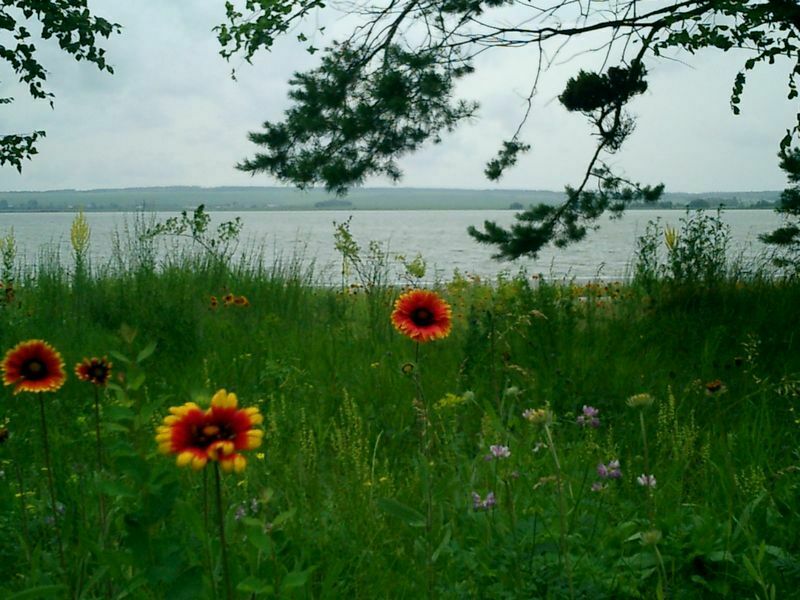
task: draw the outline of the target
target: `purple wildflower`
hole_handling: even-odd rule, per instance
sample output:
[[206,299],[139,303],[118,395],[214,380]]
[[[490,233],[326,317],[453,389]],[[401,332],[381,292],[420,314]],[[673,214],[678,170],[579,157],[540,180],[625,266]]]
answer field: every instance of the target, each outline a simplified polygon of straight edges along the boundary
[[600,425],[600,420],[598,416],[600,410],[591,406],[583,405],[582,414],[577,417],[576,421],[580,426],[584,427],[588,425],[594,428],[598,428]]
[[486,496],[486,498],[482,500],[480,495],[476,492],[473,491],[472,494],[473,510],[477,511],[482,510],[488,510],[496,505],[496,498],[494,492],[489,492]]
[[482,501],[480,495],[476,492],[473,491],[471,495],[472,497],[473,505],[473,509],[475,510],[479,510],[482,506]]
[[508,458],[511,454],[508,446],[498,445],[491,445],[490,448],[491,456],[494,458]]
[[613,479],[617,479],[621,478],[620,461],[615,459],[606,464],[600,463],[597,466],[597,474],[603,479],[609,478]]
[[638,484],[644,487],[655,488],[657,483],[656,479],[653,475],[649,475],[641,474],[637,479]]

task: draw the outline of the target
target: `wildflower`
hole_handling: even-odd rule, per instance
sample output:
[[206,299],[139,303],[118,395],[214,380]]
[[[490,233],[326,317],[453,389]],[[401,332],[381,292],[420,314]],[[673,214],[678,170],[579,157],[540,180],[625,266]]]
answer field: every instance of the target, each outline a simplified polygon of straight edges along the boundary
[[236,296],[233,300],[233,304],[237,306],[244,307],[246,307],[250,305],[249,300],[244,296]]
[[223,302],[225,306],[229,306],[233,304],[235,296],[231,293],[227,293],[223,298]]
[[215,295],[211,295],[210,298],[210,307],[211,309],[215,309],[217,308],[219,303],[217,298]]
[[486,458],[487,460],[491,460],[494,458],[500,459],[501,458],[508,458],[511,454],[508,446],[496,445],[490,445],[490,454]]
[[434,292],[425,290],[412,290],[402,295],[396,300],[394,310],[391,316],[392,323],[398,332],[418,342],[426,342],[447,337],[451,329],[451,306]]
[[74,219],[71,226],[70,237],[71,244],[76,256],[81,257],[85,255],[89,245],[91,233],[91,229],[85,216],[83,209],[80,209],[78,214]]
[[7,352],[2,363],[3,379],[4,385],[14,385],[14,394],[25,391],[30,392],[54,392],[61,388],[65,381],[64,364],[61,354],[49,344],[41,340],[30,340],[20,343]]
[[719,379],[714,380],[704,384],[706,396],[716,396],[724,394],[727,390],[727,386]]
[[415,365],[414,364],[410,362],[405,362],[401,367],[401,372],[405,375],[412,375],[415,369]]
[[481,499],[481,496],[477,493],[472,491],[473,510],[477,511],[480,510],[486,510],[490,509],[496,505],[496,498],[494,493],[490,492],[487,494],[485,499]]
[[600,463],[597,466],[597,475],[603,479],[611,478],[612,479],[617,479],[621,478],[620,464],[618,460],[611,460],[608,464]]
[[75,373],[79,380],[86,382],[90,382],[95,385],[102,387],[107,385],[111,372],[112,363],[105,356],[101,359],[94,357],[90,359],[84,358],[82,362],[75,365]]
[[247,516],[247,511],[244,505],[239,505],[236,510],[234,514],[234,518],[237,522]]
[[552,420],[552,414],[547,408],[532,409],[528,408],[522,414],[523,418],[535,424],[549,424]]
[[519,396],[521,392],[519,388],[515,386],[511,386],[505,389],[503,394],[505,397],[512,398]]
[[665,243],[669,251],[673,251],[677,245],[679,237],[677,230],[673,227],[665,227],[664,232]]
[[576,420],[577,424],[583,427],[589,425],[593,428],[598,428],[600,425],[600,421],[598,415],[600,410],[591,406],[583,405],[582,414],[577,417]]
[[643,532],[642,532],[640,537],[641,541],[644,546],[655,546],[660,542],[662,538],[662,533],[658,530],[655,529]]
[[236,395],[220,388],[213,396],[210,408],[204,411],[195,402],[189,402],[184,405],[170,408],[170,415],[164,418],[163,424],[158,428],[156,438],[160,450],[166,454],[175,454],[177,466],[190,466],[196,470],[203,469],[209,460],[219,462],[223,470],[241,472],[246,467],[246,458],[238,451],[255,449],[260,446],[263,436],[263,431],[254,427],[263,423],[263,418],[257,408],[239,409]]
[[654,400],[650,394],[646,393],[639,393],[629,397],[626,402],[629,407],[636,408],[642,408],[650,406]]
[[538,441],[531,450],[535,453],[537,453],[541,450],[547,448],[547,444],[541,441]]
[[590,488],[592,492],[599,492],[605,489],[606,485],[600,482],[594,482]]
[[657,483],[656,478],[652,475],[647,475],[643,474],[637,477],[637,482],[640,486],[652,488],[655,488]]

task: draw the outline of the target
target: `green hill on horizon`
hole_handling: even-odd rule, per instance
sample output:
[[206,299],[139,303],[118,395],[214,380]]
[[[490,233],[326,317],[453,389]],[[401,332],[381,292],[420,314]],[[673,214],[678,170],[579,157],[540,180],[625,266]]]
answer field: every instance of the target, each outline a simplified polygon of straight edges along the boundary
[[[564,201],[565,193],[545,190],[481,190],[418,188],[361,188],[353,190],[346,196],[338,197],[321,189],[302,191],[293,188],[228,186],[207,188],[196,186],[169,186],[160,187],[78,190],[18,191],[0,192],[0,211],[74,211],[82,208],[87,211],[182,210],[204,204],[208,210],[282,210],[336,209],[345,210],[419,210],[432,209],[449,210],[522,209],[536,203],[556,204]],[[702,207],[714,208],[722,204],[729,208],[751,207],[755,206],[767,208],[779,199],[780,191],[749,192],[666,193],[659,207],[667,208]]]

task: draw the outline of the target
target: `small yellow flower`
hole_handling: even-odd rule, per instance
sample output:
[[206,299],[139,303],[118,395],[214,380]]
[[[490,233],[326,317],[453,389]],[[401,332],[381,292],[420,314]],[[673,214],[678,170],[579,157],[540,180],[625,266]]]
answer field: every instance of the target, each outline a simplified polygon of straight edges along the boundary
[[552,422],[553,418],[552,412],[546,408],[540,408],[536,409],[528,409],[523,412],[523,418],[534,424],[548,424]]
[[650,394],[646,393],[639,393],[629,397],[626,402],[629,407],[636,408],[644,408],[649,406],[653,404],[654,398]]
[[666,227],[664,230],[664,235],[665,243],[667,247],[670,251],[674,250],[677,244],[678,240],[678,233],[676,229],[672,227]]

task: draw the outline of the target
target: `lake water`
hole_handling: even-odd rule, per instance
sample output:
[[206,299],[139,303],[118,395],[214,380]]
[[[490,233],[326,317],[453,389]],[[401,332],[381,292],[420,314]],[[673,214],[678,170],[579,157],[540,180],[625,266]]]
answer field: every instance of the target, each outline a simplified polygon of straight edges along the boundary
[[[269,264],[277,257],[284,259],[296,258],[307,264],[313,263],[319,281],[337,281],[340,259],[334,248],[334,221],[341,223],[352,213],[351,232],[364,249],[370,240],[378,240],[392,255],[401,254],[411,259],[419,252],[429,265],[426,279],[449,279],[455,271],[492,278],[503,272],[514,274],[523,269],[530,274],[542,274],[549,278],[573,277],[579,280],[596,278],[615,279],[625,277],[634,256],[636,238],[644,233],[648,221],[659,219],[666,224],[677,226],[686,213],[676,210],[630,210],[620,220],[602,219],[598,230],[589,233],[585,241],[562,249],[545,249],[537,260],[523,259],[513,262],[499,262],[492,259],[493,248],[476,243],[466,232],[468,225],[480,226],[487,219],[509,226],[514,220],[514,211],[410,211],[329,211],[211,212],[212,225],[241,216],[244,223],[240,247],[261,246]],[[64,263],[71,263],[69,235],[74,213],[4,213],[0,214],[0,236],[13,227],[21,262],[34,265],[40,249],[44,244],[58,249]],[[731,227],[731,253],[753,258],[765,249],[757,238],[758,234],[773,230],[780,222],[779,216],[771,210],[736,210],[723,213],[723,220]],[[113,233],[133,226],[134,216],[128,213],[86,213],[92,231],[91,250],[93,265],[105,264],[111,256]],[[152,218],[163,220],[178,213],[153,213]]]

